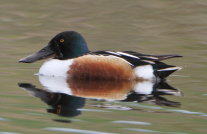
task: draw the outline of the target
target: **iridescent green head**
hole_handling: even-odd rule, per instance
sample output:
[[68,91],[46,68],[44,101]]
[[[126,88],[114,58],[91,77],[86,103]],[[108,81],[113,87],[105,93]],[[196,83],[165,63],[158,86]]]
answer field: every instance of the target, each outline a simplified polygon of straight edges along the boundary
[[66,31],[58,34],[49,41],[48,45],[37,52],[25,58],[19,60],[19,62],[30,63],[34,62],[38,60],[43,59],[50,57],[53,57],[57,59],[64,60],[73,58],[81,56],[89,52],[86,41],[80,33],[73,31]]

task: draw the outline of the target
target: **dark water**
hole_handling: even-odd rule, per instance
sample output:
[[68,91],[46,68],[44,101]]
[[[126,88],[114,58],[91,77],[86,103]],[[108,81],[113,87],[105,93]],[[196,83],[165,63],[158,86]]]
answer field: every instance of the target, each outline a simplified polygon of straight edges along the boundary
[[[32,1],[20,0],[16,1],[2,0],[0,3],[0,70],[0,110],[0,134],[6,132],[11,134],[15,133],[74,133],[93,134],[112,133],[129,134],[140,133],[193,134],[203,134],[207,133],[207,114],[206,99],[207,95],[206,84],[207,77],[206,73],[207,61],[206,63],[207,49],[207,2],[203,0],[175,0],[171,1],[161,0],[149,0],[143,1],[133,0],[129,1],[121,0],[100,0],[96,1],[88,0],[61,0],[57,1],[53,0],[40,0]],[[43,46],[56,34],[66,30],[75,30],[83,34],[86,39],[91,50],[132,50],[145,53],[160,54],[175,53],[184,55],[184,58],[174,59],[165,62],[183,67],[183,70],[175,73],[168,80],[169,85],[173,85],[167,90],[162,89],[163,85],[166,89],[166,84],[156,85],[148,83],[149,87],[145,92],[136,91],[135,85],[145,85],[142,83],[113,83],[91,82],[89,88],[84,81],[76,82],[70,80],[70,84],[72,94],[63,90],[56,92],[50,88],[45,89],[39,80],[38,76],[34,75],[38,70],[43,61],[32,64],[21,64],[16,62],[21,58],[38,50]],[[102,89],[98,92],[94,92],[98,84]]]

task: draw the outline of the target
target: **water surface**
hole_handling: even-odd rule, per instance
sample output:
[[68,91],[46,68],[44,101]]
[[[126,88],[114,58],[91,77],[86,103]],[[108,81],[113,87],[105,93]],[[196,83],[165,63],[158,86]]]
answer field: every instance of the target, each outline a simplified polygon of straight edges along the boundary
[[[90,0],[72,0],[68,1],[64,0],[43,0],[29,1],[23,0],[14,1],[6,0],[1,0],[0,5],[0,63],[0,86],[0,110],[0,133],[8,132],[12,134],[31,133],[99,133],[114,133],[129,134],[140,133],[193,134],[205,134],[207,131],[207,120],[206,93],[207,81],[206,68],[207,64],[206,60],[207,54],[207,2],[203,0],[186,0],[182,1],[178,0],[169,1],[163,0],[147,0],[143,1],[133,0],[128,1],[122,0],[100,0],[96,1]],[[175,53],[184,55],[184,58],[174,59],[165,62],[183,67],[184,69],[175,73],[168,79],[169,83],[181,90],[184,96],[173,96],[175,95],[163,96],[168,100],[175,102],[179,102],[180,106],[176,107],[161,106],[154,103],[139,102],[107,101],[100,99],[75,98],[82,104],[76,105],[79,110],[78,116],[69,117],[56,114],[46,111],[52,107],[32,95],[28,91],[19,87],[17,83],[29,83],[41,89],[43,88],[35,74],[43,61],[32,64],[24,64],[16,63],[19,59],[40,49],[56,34],[66,30],[75,30],[83,34],[91,50],[132,50],[144,53],[161,54]]]

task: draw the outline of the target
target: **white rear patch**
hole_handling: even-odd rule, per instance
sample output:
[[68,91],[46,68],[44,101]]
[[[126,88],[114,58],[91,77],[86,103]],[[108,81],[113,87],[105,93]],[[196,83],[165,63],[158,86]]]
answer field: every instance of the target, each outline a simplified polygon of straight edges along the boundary
[[151,80],[156,77],[154,75],[153,71],[154,73],[152,66],[150,65],[142,65],[144,66],[139,66],[134,69],[135,73],[136,76],[140,78],[142,78],[147,80]]
[[58,76],[67,77],[67,72],[70,68],[70,66],[73,62],[72,58],[71,60],[62,60],[52,59],[50,60],[45,62],[41,67],[38,74],[40,75],[53,76]]
[[136,83],[134,87],[134,91],[139,94],[151,94],[153,90],[153,86],[154,84],[150,81],[143,81],[145,82],[140,82]]

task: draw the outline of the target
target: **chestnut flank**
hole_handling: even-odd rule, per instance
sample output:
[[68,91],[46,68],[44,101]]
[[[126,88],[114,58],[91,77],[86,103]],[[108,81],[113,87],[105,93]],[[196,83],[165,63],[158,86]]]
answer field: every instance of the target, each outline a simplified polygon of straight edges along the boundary
[[74,60],[73,64],[70,67],[69,72],[68,70],[69,77],[74,78],[80,79],[99,80],[130,80],[134,79],[134,74],[132,68],[128,63],[128,62],[118,57],[112,56],[106,56],[88,55],[84,55],[86,56],[82,56],[75,59]]

